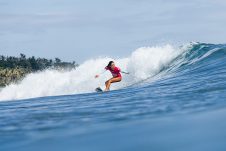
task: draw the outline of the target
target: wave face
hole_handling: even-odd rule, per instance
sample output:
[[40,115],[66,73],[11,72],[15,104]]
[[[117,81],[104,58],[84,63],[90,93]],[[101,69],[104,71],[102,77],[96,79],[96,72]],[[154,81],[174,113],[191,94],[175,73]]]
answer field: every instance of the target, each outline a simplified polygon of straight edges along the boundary
[[[103,74],[99,79],[94,79],[94,75],[102,69],[111,58],[101,58],[85,61],[80,67],[73,71],[67,72],[61,72],[49,70],[42,72],[28,75],[20,84],[14,85],[10,85],[1,91],[0,96],[1,100],[5,100],[0,103],[0,150],[15,150],[19,151],[28,150],[49,150],[110,151],[116,151],[159,150],[164,151],[173,150],[177,151],[186,150],[198,151],[202,150],[209,151],[215,150],[222,151],[226,150],[225,142],[226,134],[225,128],[226,124],[225,118],[226,112],[226,45],[222,45],[198,43],[193,43],[178,47],[174,47],[170,45],[159,47],[143,47],[136,50],[127,58],[116,59],[115,63],[125,70],[131,73],[123,76],[123,82],[111,85],[115,91],[111,91],[104,93],[92,93],[94,88],[104,83],[111,75],[108,73]],[[5,101],[14,99],[14,101]],[[23,99],[19,101],[16,99]]]

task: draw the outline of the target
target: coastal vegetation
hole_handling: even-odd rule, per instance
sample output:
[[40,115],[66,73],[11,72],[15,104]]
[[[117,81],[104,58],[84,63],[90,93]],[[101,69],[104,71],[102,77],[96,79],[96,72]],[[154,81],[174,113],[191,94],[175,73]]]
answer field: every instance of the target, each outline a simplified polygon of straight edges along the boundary
[[23,78],[29,73],[41,71],[46,69],[65,70],[70,70],[75,69],[78,65],[75,61],[71,62],[65,62],[58,58],[53,59],[37,58],[33,56],[27,58],[26,55],[22,54],[21,53],[19,57],[7,56],[0,55],[0,87],[3,87],[13,82],[17,82]]

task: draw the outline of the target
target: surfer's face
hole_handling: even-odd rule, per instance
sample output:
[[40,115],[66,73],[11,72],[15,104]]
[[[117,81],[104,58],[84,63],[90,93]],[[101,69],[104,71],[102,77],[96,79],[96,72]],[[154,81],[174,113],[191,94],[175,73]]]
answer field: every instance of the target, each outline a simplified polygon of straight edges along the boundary
[[115,68],[115,64],[113,62],[111,65],[112,70],[113,69]]

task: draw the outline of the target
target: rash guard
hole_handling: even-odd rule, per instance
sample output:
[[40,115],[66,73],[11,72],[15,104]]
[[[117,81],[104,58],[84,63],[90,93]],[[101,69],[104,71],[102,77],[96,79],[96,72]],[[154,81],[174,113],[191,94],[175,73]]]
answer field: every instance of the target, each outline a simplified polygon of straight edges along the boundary
[[122,77],[120,73],[121,72],[120,68],[116,67],[112,70],[111,67],[105,67],[106,70],[109,70],[114,78],[117,77]]

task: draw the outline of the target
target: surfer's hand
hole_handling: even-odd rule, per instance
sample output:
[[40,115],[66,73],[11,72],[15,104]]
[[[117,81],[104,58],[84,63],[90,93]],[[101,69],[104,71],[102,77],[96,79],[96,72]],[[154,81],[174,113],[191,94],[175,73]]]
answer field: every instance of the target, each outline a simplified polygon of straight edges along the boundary
[[95,75],[95,78],[98,78],[99,76],[100,75]]

